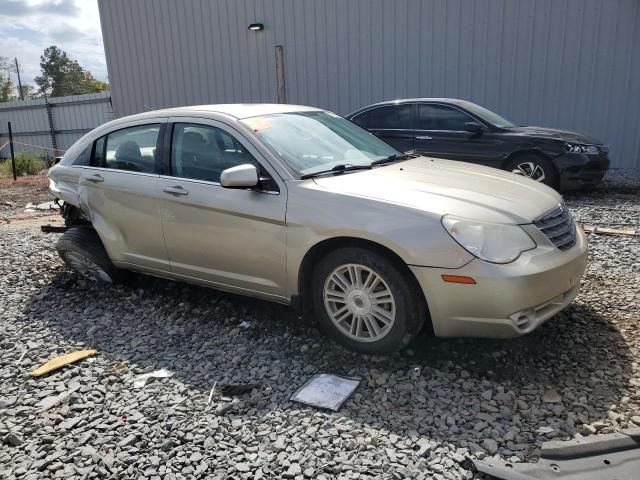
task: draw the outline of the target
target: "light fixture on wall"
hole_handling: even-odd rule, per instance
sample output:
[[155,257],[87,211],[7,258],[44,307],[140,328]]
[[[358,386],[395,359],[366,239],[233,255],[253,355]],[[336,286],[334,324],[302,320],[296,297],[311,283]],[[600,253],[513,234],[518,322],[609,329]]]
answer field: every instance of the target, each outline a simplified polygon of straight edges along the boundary
[[253,23],[249,25],[248,29],[252,31],[260,31],[264,30],[264,25],[261,23]]

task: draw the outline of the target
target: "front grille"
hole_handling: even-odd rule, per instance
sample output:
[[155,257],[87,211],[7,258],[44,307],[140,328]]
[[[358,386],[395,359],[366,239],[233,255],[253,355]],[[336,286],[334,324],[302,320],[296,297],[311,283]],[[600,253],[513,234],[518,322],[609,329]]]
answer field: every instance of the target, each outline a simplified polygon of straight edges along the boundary
[[539,228],[556,247],[561,250],[567,250],[576,244],[576,227],[573,218],[565,205],[561,204],[556,208],[540,217],[534,221],[534,225]]

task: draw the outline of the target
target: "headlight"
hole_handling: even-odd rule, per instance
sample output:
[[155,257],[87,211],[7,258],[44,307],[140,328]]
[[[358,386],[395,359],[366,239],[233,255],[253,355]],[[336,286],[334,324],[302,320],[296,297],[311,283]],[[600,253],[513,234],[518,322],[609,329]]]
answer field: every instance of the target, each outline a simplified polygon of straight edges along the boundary
[[594,145],[578,144],[566,142],[565,145],[566,150],[571,153],[599,154],[599,150],[597,146]]
[[445,215],[442,220],[442,224],[455,241],[473,255],[483,260],[494,263],[509,263],[517,259],[522,252],[536,248],[536,244],[520,226],[481,222],[449,215]]

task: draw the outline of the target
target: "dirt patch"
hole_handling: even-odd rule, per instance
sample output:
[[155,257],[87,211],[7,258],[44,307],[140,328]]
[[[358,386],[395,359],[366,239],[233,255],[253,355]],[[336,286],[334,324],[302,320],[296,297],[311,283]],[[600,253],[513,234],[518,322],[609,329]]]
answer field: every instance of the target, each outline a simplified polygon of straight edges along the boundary
[[11,179],[0,179],[0,217],[11,218],[17,215],[22,215],[28,203],[38,204],[52,200],[53,198],[48,189],[48,178],[44,175],[21,177],[15,182]]

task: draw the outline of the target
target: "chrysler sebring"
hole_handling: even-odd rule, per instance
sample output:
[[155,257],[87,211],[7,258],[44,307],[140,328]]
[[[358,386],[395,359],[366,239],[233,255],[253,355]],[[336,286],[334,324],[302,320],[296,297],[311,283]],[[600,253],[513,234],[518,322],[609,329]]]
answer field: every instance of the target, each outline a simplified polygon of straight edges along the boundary
[[61,258],[78,273],[96,281],[117,282],[130,270],[293,305],[304,316],[311,314],[325,333],[348,348],[365,353],[389,353],[404,347],[424,326],[438,336],[514,337],[531,331],[568,305],[576,296],[586,263],[587,241],[557,192],[541,183],[492,168],[402,153],[357,125],[333,113],[305,106],[257,104],[229,105],[183,107],[149,112],[118,119],[97,128],[80,139],[49,172],[51,193],[63,202],[61,209],[68,228],[56,245]]

